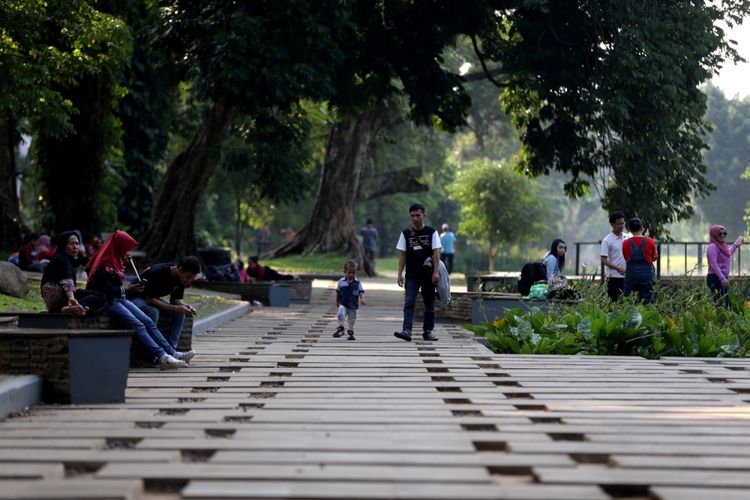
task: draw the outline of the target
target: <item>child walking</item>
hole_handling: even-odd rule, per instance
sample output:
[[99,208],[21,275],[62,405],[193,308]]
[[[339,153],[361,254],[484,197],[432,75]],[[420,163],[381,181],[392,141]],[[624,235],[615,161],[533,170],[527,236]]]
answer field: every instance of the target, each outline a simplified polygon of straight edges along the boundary
[[356,274],[358,267],[358,262],[350,260],[345,263],[344,270],[344,276],[338,281],[336,289],[336,297],[338,308],[338,318],[339,324],[337,329],[333,336],[337,338],[343,336],[345,332],[344,320],[348,318],[348,340],[355,340],[354,331],[353,329],[356,321],[358,307],[360,303],[365,304],[364,290],[361,284],[356,278]]

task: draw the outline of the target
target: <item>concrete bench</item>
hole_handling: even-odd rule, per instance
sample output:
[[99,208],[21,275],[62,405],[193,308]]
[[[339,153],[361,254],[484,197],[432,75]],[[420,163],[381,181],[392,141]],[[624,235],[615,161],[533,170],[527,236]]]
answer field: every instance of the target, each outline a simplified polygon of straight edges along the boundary
[[11,374],[32,374],[43,376],[42,397],[43,401],[50,403],[94,404],[99,403],[121,403],[125,401],[125,389],[127,382],[132,331],[125,330],[52,328],[0,328],[0,372]]
[[287,307],[291,304],[310,304],[312,292],[312,280],[296,280],[264,281],[248,283],[217,281],[193,282],[193,287],[205,289],[238,295],[245,301],[258,301],[268,306],[277,307]]
[[[436,319],[463,322],[470,322],[474,324],[480,324],[504,316],[505,309],[520,308],[524,311],[534,307],[546,308],[549,303],[545,300],[522,300],[520,294],[499,293],[489,292],[451,292],[452,302],[445,306],[439,306],[436,302],[435,315]],[[415,317],[422,319],[424,312],[424,307],[420,296],[416,303]]]
[[[107,330],[118,329],[118,327],[107,314],[88,317],[81,317],[69,314],[38,312],[0,312],[0,318],[5,317],[16,318],[14,326],[21,328],[46,329],[60,329]],[[192,347],[193,317],[186,317],[177,348],[178,351],[189,351]],[[131,361],[134,366],[144,366],[143,360],[151,361],[151,355],[140,342],[132,342],[131,351]],[[169,318],[160,316],[157,326],[165,336],[169,326]]]
[[[119,327],[114,324],[109,316],[105,314],[88,317],[81,317],[69,314],[38,312],[0,312],[0,318],[17,318],[14,326],[21,328],[47,328],[70,329],[116,329]],[[193,317],[186,317],[181,334],[177,350],[186,351],[192,349],[192,337]],[[164,333],[168,330],[170,320],[166,317],[160,317],[157,327]]]

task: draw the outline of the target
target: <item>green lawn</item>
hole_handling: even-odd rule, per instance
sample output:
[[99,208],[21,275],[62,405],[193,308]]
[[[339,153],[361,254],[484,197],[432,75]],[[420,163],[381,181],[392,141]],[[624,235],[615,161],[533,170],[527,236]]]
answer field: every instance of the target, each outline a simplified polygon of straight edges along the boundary
[[[23,298],[17,298],[0,294],[0,312],[45,312],[46,308],[41,296],[39,288],[41,282],[35,281],[30,281],[29,285],[31,289],[27,296]],[[242,302],[214,295],[205,295],[198,293],[194,293],[188,290],[185,295],[185,301],[195,307],[197,311],[197,318],[205,317],[233,306]]]
[[[294,255],[272,259],[265,259],[261,261],[262,264],[267,265],[279,271],[297,273],[330,273],[337,274],[342,272],[346,256],[341,254],[330,254],[302,255]],[[376,268],[380,271],[388,271],[393,272],[397,271],[398,261],[398,257],[391,257],[376,260]]]

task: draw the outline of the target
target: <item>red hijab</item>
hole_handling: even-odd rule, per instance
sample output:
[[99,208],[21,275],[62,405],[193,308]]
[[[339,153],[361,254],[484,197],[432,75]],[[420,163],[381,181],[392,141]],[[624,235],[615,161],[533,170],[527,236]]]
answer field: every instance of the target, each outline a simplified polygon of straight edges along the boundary
[[730,256],[730,251],[725,241],[723,242],[719,240],[718,235],[719,231],[723,230],[726,231],[725,227],[719,224],[711,226],[709,233],[710,239],[710,243],[714,244],[719,250],[722,253],[726,256]]
[[125,265],[124,260],[127,253],[137,246],[137,241],[124,231],[116,230],[102,245],[94,254],[91,258],[91,261],[87,269],[88,276],[92,276],[99,268],[110,268],[119,274],[123,274]]

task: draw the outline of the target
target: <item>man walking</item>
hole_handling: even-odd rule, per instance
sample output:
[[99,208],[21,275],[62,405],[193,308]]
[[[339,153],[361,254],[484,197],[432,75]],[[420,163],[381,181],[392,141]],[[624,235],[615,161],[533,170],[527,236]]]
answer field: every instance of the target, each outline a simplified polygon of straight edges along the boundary
[[453,267],[455,248],[454,248],[456,237],[454,233],[450,229],[448,224],[444,223],[441,228],[442,231],[440,237],[442,248],[441,253],[441,257],[446,267],[448,274],[453,273]]
[[626,266],[626,261],[623,255],[623,243],[626,238],[623,232],[625,224],[625,215],[621,212],[614,212],[609,215],[609,220],[612,230],[602,241],[600,254],[602,267],[606,268],[607,278],[607,292],[610,299],[614,302],[622,295],[624,285]]
[[[440,255],[441,243],[437,232],[434,228],[424,225],[425,215],[424,205],[414,203],[409,209],[409,215],[411,222],[411,227],[401,232],[396,248],[400,251],[399,258],[397,283],[401,287],[405,287],[405,301],[402,331],[393,333],[397,337],[406,341],[412,341],[412,329],[417,295],[421,289],[424,304],[423,339],[430,341],[439,340],[433,334],[435,314],[434,310],[435,300],[435,286],[439,279],[438,264]],[[404,280],[404,267],[406,271]]]

